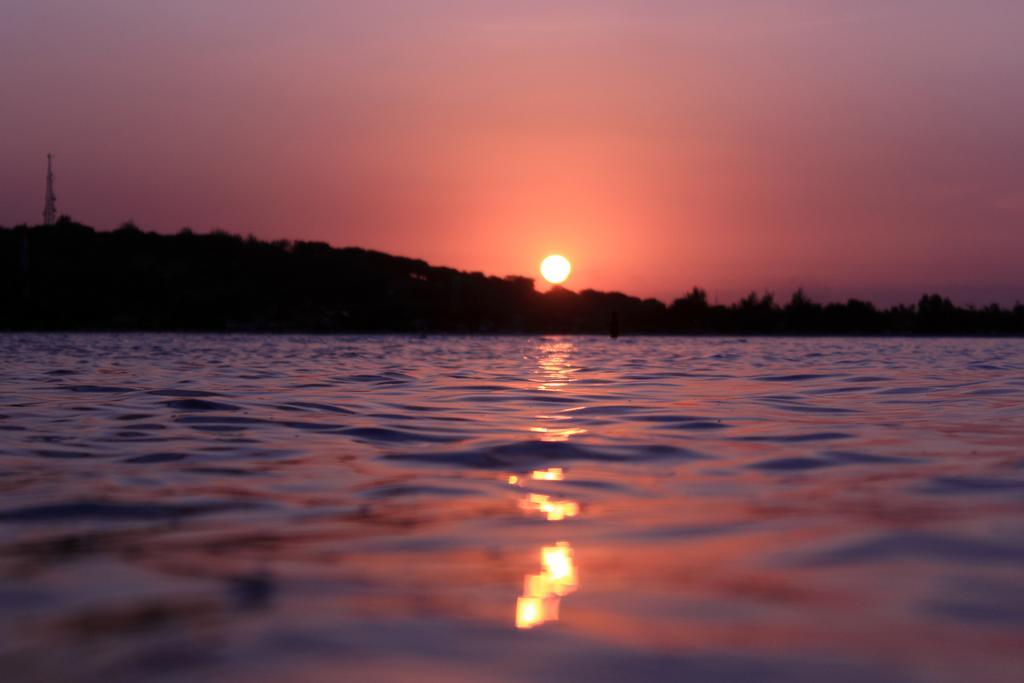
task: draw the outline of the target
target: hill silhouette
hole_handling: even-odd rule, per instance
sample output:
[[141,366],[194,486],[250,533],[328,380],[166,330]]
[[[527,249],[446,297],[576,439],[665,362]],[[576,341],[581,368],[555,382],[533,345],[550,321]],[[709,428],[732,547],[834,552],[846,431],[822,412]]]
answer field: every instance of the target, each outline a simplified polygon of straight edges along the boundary
[[430,265],[423,261],[356,248],[335,248],[320,242],[263,241],[224,233],[196,234],[186,229],[172,236],[143,231],[129,223],[111,232],[100,232],[64,217],[52,226],[0,228],[0,330],[166,330],[249,331],[607,333],[612,326],[624,334],[1024,334],[1024,305],[959,308],[937,294],[924,295],[917,304],[880,310],[867,301],[816,304],[799,291],[783,306],[769,294],[752,294],[732,305],[710,305],[703,290],[696,288],[668,305],[654,299],[641,299],[616,292],[572,291],[558,287],[543,293],[535,290],[532,278],[498,277]]

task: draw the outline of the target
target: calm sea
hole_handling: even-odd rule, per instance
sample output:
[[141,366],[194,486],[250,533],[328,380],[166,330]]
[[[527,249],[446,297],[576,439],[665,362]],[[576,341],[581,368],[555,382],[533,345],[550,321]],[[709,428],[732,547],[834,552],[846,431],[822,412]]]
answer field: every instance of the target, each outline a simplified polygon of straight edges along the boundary
[[1024,681],[1024,340],[500,337],[347,337],[57,334],[0,336],[0,679],[20,680],[331,681]]

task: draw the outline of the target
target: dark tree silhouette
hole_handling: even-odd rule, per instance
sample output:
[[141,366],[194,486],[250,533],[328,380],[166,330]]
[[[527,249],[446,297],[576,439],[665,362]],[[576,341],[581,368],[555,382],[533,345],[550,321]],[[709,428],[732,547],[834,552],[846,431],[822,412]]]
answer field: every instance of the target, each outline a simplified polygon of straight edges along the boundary
[[111,232],[98,232],[63,216],[52,226],[0,228],[0,329],[199,330],[441,332],[609,333],[613,328],[624,334],[684,333],[771,334],[1024,334],[1024,307],[959,308],[937,294],[924,295],[916,305],[879,310],[867,301],[815,304],[799,289],[784,307],[769,293],[749,295],[731,306],[710,305],[705,291],[697,287],[668,306],[659,301],[591,290],[575,292],[557,286],[547,293],[536,292],[532,279],[521,277],[500,278],[428,265],[423,261],[354,248],[334,248],[322,242],[268,242],[217,232],[201,235],[186,228],[174,236],[141,231],[132,221]]

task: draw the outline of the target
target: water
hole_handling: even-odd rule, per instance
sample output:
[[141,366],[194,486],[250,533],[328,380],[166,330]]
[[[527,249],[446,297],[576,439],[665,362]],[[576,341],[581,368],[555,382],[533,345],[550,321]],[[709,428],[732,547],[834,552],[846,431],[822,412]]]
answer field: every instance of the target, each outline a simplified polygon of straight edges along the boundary
[[456,338],[133,335],[5,335],[0,340],[0,667],[4,680],[180,680],[185,681],[376,680],[1024,681],[1024,344],[1021,340]]

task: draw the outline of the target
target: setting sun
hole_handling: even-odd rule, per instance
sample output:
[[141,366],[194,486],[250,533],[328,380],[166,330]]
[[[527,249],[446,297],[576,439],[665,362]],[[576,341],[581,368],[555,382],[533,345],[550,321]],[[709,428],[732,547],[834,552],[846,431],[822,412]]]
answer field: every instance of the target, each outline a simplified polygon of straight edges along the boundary
[[545,280],[552,284],[559,284],[565,282],[571,273],[571,265],[568,259],[563,256],[555,254],[547,257],[543,260],[540,266],[541,273]]

